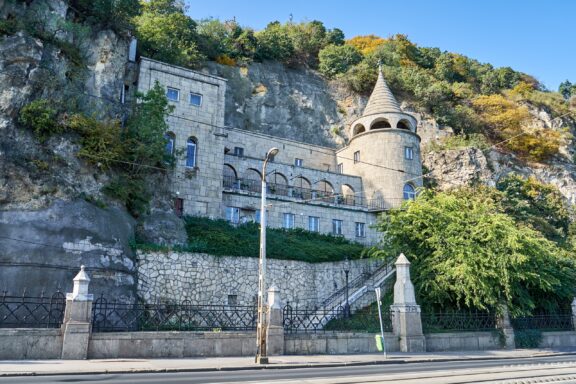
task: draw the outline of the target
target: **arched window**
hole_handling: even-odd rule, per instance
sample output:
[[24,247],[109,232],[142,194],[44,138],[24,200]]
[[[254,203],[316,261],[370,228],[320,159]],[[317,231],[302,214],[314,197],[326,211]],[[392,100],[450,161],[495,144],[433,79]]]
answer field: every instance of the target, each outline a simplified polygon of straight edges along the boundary
[[397,128],[402,129],[410,130],[410,126],[411,126],[409,122],[405,120],[400,120],[397,124]]
[[354,190],[351,186],[347,184],[343,184],[341,190],[342,188],[342,192],[339,201],[342,204],[351,205],[355,205],[355,194]]
[[404,185],[403,192],[403,199],[406,200],[414,200],[416,195],[414,187],[410,184],[408,183]]
[[365,132],[366,130],[363,124],[357,124],[353,129],[353,135],[356,135]]
[[166,141],[165,150],[166,155],[171,156],[175,155],[174,154],[175,136],[176,135],[172,132],[167,132],[163,135]]
[[186,163],[186,167],[192,168],[196,166],[197,148],[197,141],[194,137],[190,137],[187,141]]
[[384,119],[377,119],[370,127],[371,130],[376,129],[392,128],[388,120]]
[[238,181],[237,174],[234,168],[229,164],[224,164],[223,171],[223,184],[225,188],[229,188],[238,189],[240,188]]

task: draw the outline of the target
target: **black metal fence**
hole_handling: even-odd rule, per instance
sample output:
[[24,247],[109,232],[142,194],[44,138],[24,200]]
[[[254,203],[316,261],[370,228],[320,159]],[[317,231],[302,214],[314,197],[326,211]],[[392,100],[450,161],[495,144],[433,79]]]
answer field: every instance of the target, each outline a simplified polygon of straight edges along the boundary
[[571,313],[560,313],[556,314],[536,314],[529,317],[520,317],[511,319],[511,322],[514,329],[519,330],[526,330],[530,329],[537,330],[553,331],[570,330],[574,330],[573,318]]
[[257,325],[257,306],[202,305],[193,305],[189,300],[178,304],[168,303],[146,304],[125,304],[114,301],[110,302],[103,297],[101,297],[94,301],[92,319],[93,332],[149,331],[240,331],[255,330]]
[[0,328],[57,328],[61,326],[63,320],[65,307],[65,297],[62,292],[58,291],[49,296],[45,296],[43,292],[40,296],[29,296],[25,294],[18,296],[8,295],[6,291],[0,294]]
[[452,313],[432,313],[422,314],[421,316],[423,331],[427,333],[447,332],[470,331],[491,331],[496,329],[496,317],[493,313],[457,312]]
[[[345,308],[341,306],[329,309],[325,308],[311,309],[307,308],[305,309],[293,308],[289,303],[284,307],[283,314],[283,324],[285,332],[290,333],[307,333],[330,332],[338,331],[345,332],[378,333],[380,329],[378,313],[376,307],[372,306],[357,312],[353,315],[346,313]],[[391,320],[389,311],[382,312],[384,330],[388,332],[392,330]]]

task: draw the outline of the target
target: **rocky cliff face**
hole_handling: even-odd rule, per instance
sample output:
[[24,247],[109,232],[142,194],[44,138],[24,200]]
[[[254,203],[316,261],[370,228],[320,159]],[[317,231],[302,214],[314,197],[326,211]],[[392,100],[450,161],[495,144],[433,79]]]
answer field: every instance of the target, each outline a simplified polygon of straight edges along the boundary
[[[22,32],[12,35],[0,36],[0,265],[0,289],[6,289],[13,293],[21,293],[25,287],[30,294],[37,294],[44,288],[50,291],[60,284],[62,289],[68,289],[81,264],[85,264],[94,277],[94,291],[107,291],[124,300],[135,300],[135,281],[132,251],[127,244],[133,235],[133,220],[121,210],[111,207],[104,210],[84,201],[83,197],[98,198],[106,176],[77,159],[75,154],[79,148],[73,136],[54,137],[42,144],[29,131],[21,129],[17,123],[18,110],[32,100],[45,98],[69,105],[75,104],[86,111],[103,115],[118,113],[117,101],[123,83],[128,41],[109,31],[94,31],[91,35],[78,45],[82,63],[74,63],[62,47]],[[60,0],[0,1],[0,19],[19,19],[39,23],[46,33],[52,34],[62,41],[72,42],[72,37],[58,29],[69,16],[67,2]]]

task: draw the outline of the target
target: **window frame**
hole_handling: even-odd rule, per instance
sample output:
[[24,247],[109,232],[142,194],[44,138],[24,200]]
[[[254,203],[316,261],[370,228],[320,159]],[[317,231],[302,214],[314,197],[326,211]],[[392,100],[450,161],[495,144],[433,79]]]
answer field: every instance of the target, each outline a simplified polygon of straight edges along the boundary
[[364,222],[356,222],[355,225],[355,231],[356,237],[361,238],[365,238],[366,236],[366,226]]
[[[180,89],[168,86],[167,87],[166,94],[166,98],[170,101],[175,102],[179,102],[180,100]],[[172,91],[170,90],[178,92],[177,93],[177,97],[176,100],[170,98],[169,95],[169,91]]]
[[320,217],[314,216],[308,216],[308,231],[313,232],[319,233],[320,231]]
[[[193,92],[189,92],[189,104],[196,107],[201,107],[203,102],[203,95],[199,93]],[[200,101],[199,104],[193,103],[192,101],[192,97],[194,96],[198,96]]]
[[343,220],[337,219],[332,219],[332,234],[335,236],[342,236],[343,234]]
[[283,222],[282,224],[284,229],[294,229],[295,227],[295,214],[291,213],[283,213]]
[[337,168],[339,174],[343,174],[344,172],[344,164],[342,163],[338,163]]
[[303,167],[303,159],[299,158],[295,158],[294,165],[297,167]]
[[[403,187],[403,200],[407,201],[410,200],[415,200],[416,196],[416,191],[415,187],[411,184],[410,183],[406,183]],[[411,190],[407,190],[407,187],[411,188],[409,189]]]
[[414,158],[414,148],[411,146],[405,146],[404,149],[404,158],[407,160],[413,160]]
[[242,157],[244,156],[244,147],[235,146],[234,149],[233,153],[235,156]]
[[360,158],[360,152],[359,150],[354,152],[353,157],[354,164],[359,163],[361,161]]
[[239,224],[240,220],[240,208],[238,207],[226,206],[226,213],[225,211],[226,221],[227,221],[233,224]]
[[[186,158],[185,167],[188,168],[196,168],[197,166],[198,146],[198,142],[196,138],[194,137],[190,137],[187,139],[186,146]],[[190,164],[190,153],[190,149],[189,149],[192,145],[194,148],[194,153],[193,155],[192,164]]]

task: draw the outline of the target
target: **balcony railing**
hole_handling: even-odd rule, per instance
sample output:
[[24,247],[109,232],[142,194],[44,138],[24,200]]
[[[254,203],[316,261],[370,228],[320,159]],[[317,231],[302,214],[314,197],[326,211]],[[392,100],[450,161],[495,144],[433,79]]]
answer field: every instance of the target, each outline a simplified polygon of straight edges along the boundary
[[[271,183],[267,183],[267,193],[272,195],[289,197],[313,203],[322,203],[343,206],[366,208],[372,210],[384,210],[401,206],[403,199],[369,199],[359,196],[344,196],[329,191],[325,191],[296,186],[290,186],[285,184]],[[228,190],[252,192],[257,193],[261,193],[261,180],[249,179],[239,179],[232,176],[223,176],[223,187]]]

